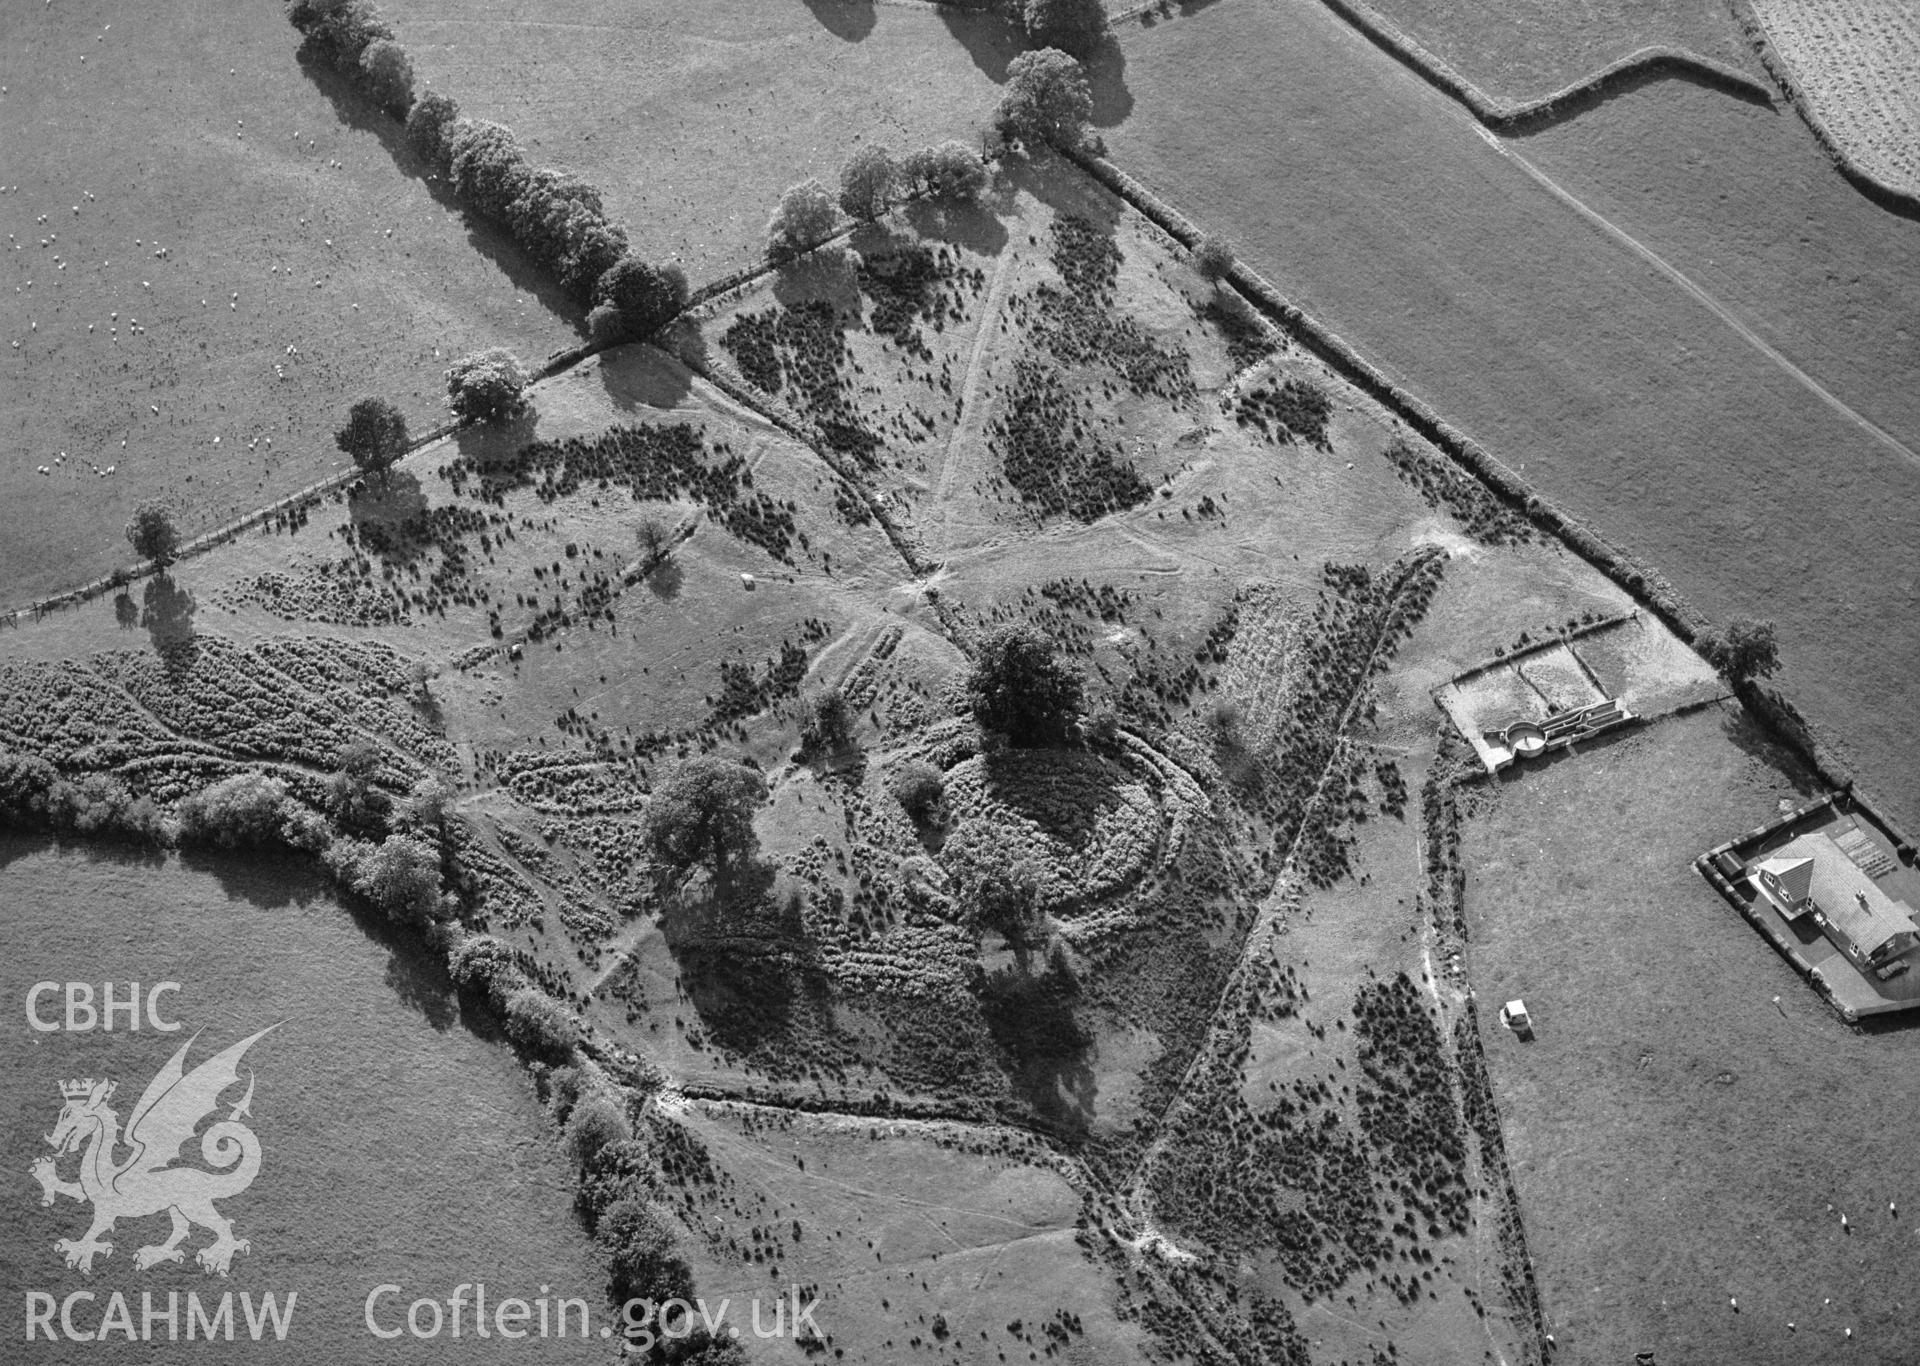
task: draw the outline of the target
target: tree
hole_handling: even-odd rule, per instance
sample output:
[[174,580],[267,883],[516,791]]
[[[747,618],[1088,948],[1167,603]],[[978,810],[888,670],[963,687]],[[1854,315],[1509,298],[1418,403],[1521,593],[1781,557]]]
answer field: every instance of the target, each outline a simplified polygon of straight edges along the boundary
[[163,570],[176,559],[179,543],[179,536],[170,512],[164,504],[155,499],[139,504],[126,527],[125,534],[136,555]]
[[441,863],[439,851],[424,841],[408,835],[393,834],[355,861],[350,886],[394,921],[421,927],[438,918],[441,911]]
[[576,1102],[567,1120],[565,1132],[565,1147],[577,1170],[583,1170],[602,1150],[611,1144],[628,1140],[632,1136],[624,1108],[611,1098],[601,1093],[594,1093]]
[[1084,57],[1091,52],[1107,29],[1107,17],[1101,0],[1024,0],[1021,17],[1028,36],[1035,43],[1069,52]]
[[855,151],[841,167],[839,205],[849,216],[868,221],[875,221],[890,208],[898,192],[900,169],[890,152],[883,145],[867,144]]
[[1019,55],[1009,64],[1007,85],[995,113],[995,126],[1004,137],[1018,140],[1051,142],[1068,148],[1080,144],[1092,111],[1092,96],[1082,66],[1067,53],[1054,48],[1045,48]]
[[454,125],[448,142],[450,179],[455,193],[477,213],[503,222],[530,174],[512,131],[495,122],[462,118]]
[[410,441],[405,417],[394,404],[383,398],[364,397],[354,403],[349,411],[347,423],[335,435],[337,446],[352,458],[356,466],[364,472],[377,476],[384,485],[392,467],[404,454]]
[[1193,262],[1196,269],[1204,279],[1216,284],[1229,273],[1235,261],[1235,252],[1230,243],[1219,237],[1209,235],[1202,237],[1193,250]]
[[922,760],[910,760],[895,771],[888,783],[889,792],[917,825],[930,824],[939,813],[944,796],[944,781],[940,771]]
[[450,166],[449,132],[460,118],[458,104],[451,97],[429,90],[419,96],[408,111],[405,122],[405,134],[409,147],[421,161],[433,167],[437,173],[446,174]]
[[636,529],[636,541],[644,557],[650,562],[662,559],[671,549],[671,539],[669,529],[659,518],[646,517]]
[[679,1258],[667,1227],[646,1202],[632,1198],[615,1201],[602,1215],[596,1233],[608,1253],[610,1299],[617,1305],[640,1298],[658,1304],[670,1299],[689,1299],[693,1290],[692,1275],[683,1259]]
[[784,193],[769,223],[767,231],[767,252],[770,257],[806,250],[827,239],[834,230],[837,219],[833,198],[816,178],[788,187]]
[[499,421],[517,414],[526,406],[524,392],[530,379],[510,350],[495,347],[461,357],[447,372],[449,407],[463,421]]
[[806,754],[817,754],[839,749],[851,741],[854,719],[843,694],[839,688],[830,686],[810,701],[801,728],[801,747]]
[[756,843],[751,817],[766,797],[766,784],[759,773],[739,763],[707,754],[693,758],[680,766],[652,795],[644,820],[643,837],[656,863],[683,874],[702,862],[711,864],[716,882],[724,877],[730,863],[750,852]]
[[636,337],[650,335],[668,322],[685,307],[690,292],[685,273],[675,264],[660,266],[629,256],[618,261],[599,278],[594,291],[595,304],[614,307],[627,334]]
[[903,162],[902,173],[914,188],[924,191],[937,201],[952,204],[976,202],[989,183],[990,175],[987,165],[978,153],[965,143],[949,140],[939,145],[914,152]]
[[359,64],[365,86],[384,108],[397,117],[404,118],[413,102],[414,71],[410,60],[399,44],[389,38],[378,38],[368,43],[360,55]]
[[1779,666],[1774,626],[1771,622],[1747,618],[1734,618],[1721,627],[1706,629],[1698,637],[1698,647],[1703,657],[1731,683],[1738,685],[1773,674]]
[[1083,700],[1081,674],[1056,660],[1049,639],[1030,626],[1018,624],[998,628],[987,636],[968,682],[968,692],[976,721],[987,730],[1004,733],[1015,746],[1035,747],[1065,742]]

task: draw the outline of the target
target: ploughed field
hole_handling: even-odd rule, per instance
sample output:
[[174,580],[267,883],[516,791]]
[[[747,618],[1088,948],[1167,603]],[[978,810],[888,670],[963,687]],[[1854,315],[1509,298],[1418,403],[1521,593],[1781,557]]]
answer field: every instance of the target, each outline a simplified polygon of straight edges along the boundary
[[1754,8],[1767,39],[1788,65],[1801,94],[1845,154],[1882,182],[1911,194],[1920,193],[1920,14],[1898,0],[1761,0]]
[[[187,1362],[226,1360],[249,1350],[293,1363],[421,1361],[424,1342],[373,1338],[363,1321],[367,1294],[385,1282],[408,1290],[375,1310],[383,1329],[400,1325],[413,1298],[445,1299],[460,1282],[486,1281],[490,1297],[538,1295],[542,1283],[589,1302],[595,1324],[604,1323],[603,1268],[570,1214],[569,1176],[526,1078],[491,1024],[476,1036],[435,956],[343,908],[307,866],[258,856],[184,859],[0,837],[0,925],[10,942],[0,986],[18,1004],[36,981],[111,983],[122,1001],[131,983],[179,982],[157,1005],[179,1033],[128,1032],[123,1011],[112,1033],[34,1033],[16,1008],[0,1068],[10,1098],[3,1143],[19,1177],[0,1232],[0,1268],[18,1307],[27,1291],[96,1294],[74,1307],[77,1330],[97,1328],[115,1291],[128,1298],[137,1335],[143,1290],[163,1309],[170,1290],[182,1304],[177,1344],[156,1324],[160,1355]],[[278,1027],[248,1050],[219,1111],[224,1119],[253,1074],[250,1120],[261,1149],[260,1172],[248,1188],[215,1204],[251,1249],[234,1255],[228,1277],[211,1276],[193,1262],[212,1234],[196,1227],[184,1244],[186,1261],[135,1270],[135,1250],[169,1236],[164,1214],[122,1220],[108,1237],[114,1249],[86,1275],[67,1267],[54,1241],[83,1234],[92,1209],[63,1196],[46,1208],[24,1170],[48,1148],[67,1078],[112,1078],[120,1123],[178,1046],[196,1035],[186,1069],[271,1024]],[[297,1294],[284,1341],[253,1349],[241,1296],[271,1293],[281,1309]],[[211,1314],[223,1294],[234,1295],[235,1341],[187,1342],[186,1296],[191,1290]],[[578,1361],[581,1343],[534,1337],[496,1348],[497,1360]],[[95,1360],[100,1345],[62,1339],[20,1349],[37,1361]],[[41,1001],[42,1019],[62,1018],[59,991]]]
[[345,464],[331,437],[354,397],[376,391],[397,402],[417,431],[444,418],[444,368],[463,351],[503,343],[536,362],[578,336],[547,283],[490,229],[472,228],[413,172],[390,122],[324,77],[317,85],[296,60],[297,39],[276,4],[163,9],[82,0],[56,7],[13,5],[0,14],[0,117],[9,132],[0,208],[0,534],[0,610],[85,582],[134,559],[119,531],[137,502],[163,496],[187,537],[305,486]]
[[[1887,400],[1801,338],[1835,331],[1824,312],[1789,329],[1777,308],[1756,310],[1755,335],[1905,447],[1899,450],[1846,415],[1620,239],[1557,198],[1513,157],[1502,155],[1463,112],[1308,0],[1214,7],[1125,37],[1126,78],[1139,100],[1134,116],[1107,135],[1116,158],[1209,229],[1235,236],[1252,266],[1579,519],[1668,578],[1699,610],[1716,619],[1744,612],[1777,622],[1787,690],[1903,816],[1920,806],[1912,780],[1920,690],[1905,632],[1919,593],[1905,531],[1920,518],[1920,468],[1903,400]],[[1806,253],[1790,253],[1785,277],[1810,269],[1829,221],[1851,221],[1858,195],[1836,174],[1806,208]],[[1867,296],[1891,266],[1862,263],[1860,291],[1822,291],[1815,303]],[[1751,298],[1764,276],[1744,267],[1729,272]],[[1218,64],[1221,47],[1263,54],[1263,61]],[[1870,238],[1906,238],[1915,229],[1898,221]],[[1871,374],[1893,380],[1899,359],[1877,363]]]

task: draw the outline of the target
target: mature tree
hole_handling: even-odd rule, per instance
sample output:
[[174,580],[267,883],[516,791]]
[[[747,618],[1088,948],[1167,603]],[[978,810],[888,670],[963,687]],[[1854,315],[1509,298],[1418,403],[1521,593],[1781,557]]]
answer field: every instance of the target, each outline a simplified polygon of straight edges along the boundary
[[644,1201],[630,1198],[617,1201],[602,1214],[596,1233],[608,1253],[610,1299],[618,1305],[638,1298],[657,1305],[671,1299],[689,1299],[694,1283],[688,1265],[678,1256],[669,1229]]
[[1217,284],[1231,269],[1235,261],[1235,253],[1231,244],[1225,239],[1211,235],[1202,237],[1193,250],[1193,262],[1196,269],[1204,279]]
[[749,853],[755,844],[752,816],[768,794],[762,775],[740,763],[707,754],[686,761],[653,792],[647,810],[642,834],[656,863],[682,874],[703,863],[710,865],[716,880],[723,878],[730,864]]
[[1081,674],[1056,659],[1047,637],[1029,625],[1015,624],[999,628],[987,636],[967,684],[975,720],[987,730],[1003,733],[1016,746],[1035,747],[1065,742],[1083,700]]
[[556,266],[560,281],[571,297],[584,303],[590,302],[598,280],[630,252],[630,243],[625,229],[590,213],[582,205],[573,205],[566,222],[566,246]]
[[125,534],[136,555],[163,570],[176,559],[179,543],[179,536],[170,511],[161,501],[151,500],[139,504],[126,527]]
[[901,170],[887,148],[878,144],[867,144],[856,150],[843,165],[840,172],[839,205],[849,216],[867,221],[875,221],[889,209],[897,196]]
[[1707,629],[1700,634],[1698,644],[1702,656],[1733,684],[1743,684],[1773,674],[1779,666],[1774,627],[1771,622],[1747,618],[1734,618],[1721,627]]
[[475,211],[489,218],[504,221],[513,202],[518,197],[531,173],[511,130],[495,122],[462,118],[453,125],[448,143],[451,182],[455,193]]
[[643,519],[636,529],[636,542],[645,559],[651,562],[663,558],[671,549],[671,532],[665,522],[655,517],[648,517]]
[[461,357],[447,372],[449,407],[463,421],[499,421],[519,413],[526,405],[524,394],[530,378],[510,351],[495,347]]
[[767,231],[767,250],[770,257],[805,250],[825,241],[833,233],[837,219],[833,197],[816,178],[788,187],[784,193],[769,223]]
[[944,797],[944,779],[939,770],[922,760],[909,760],[897,769],[888,782],[888,791],[917,824],[929,824],[938,816]]
[[995,113],[995,125],[1004,137],[1027,141],[1044,141],[1070,147],[1080,144],[1093,109],[1091,94],[1082,65],[1067,53],[1054,48],[1044,48],[1017,56],[1008,66],[1009,79]]
[[629,1140],[632,1135],[624,1107],[610,1096],[596,1092],[577,1100],[565,1123],[565,1147],[577,1170],[584,1170],[602,1150],[612,1144]]
[[984,191],[990,179],[989,169],[979,153],[963,142],[949,140],[935,147],[920,150],[910,155],[903,169],[915,188],[923,190],[937,201],[956,204],[975,202]]
[[452,128],[460,119],[458,103],[448,96],[428,89],[416,99],[406,115],[405,134],[409,146],[416,156],[443,175],[450,169],[450,154],[449,141]]
[[839,749],[852,740],[854,717],[842,691],[836,687],[828,687],[810,701],[801,726],[801,741],[803,752],[817,754]]
[[441,860],[439,851],[427,842],[412,836],[394,833],[355,861],[350,886],[396,922],[423,927],[441,916]]
[[384,483],[392,466],[405,454],[410,441],[405,417],[394,404],[381,397],[363,397],[350,407],[347,423],[335,433],[336,444],[363,472],[375,475]]
[[668,322],[685,307],[689,294],[687,278],[678,265],[660,266],[629,256],[619,261],[600,278],[595,289],[595,304],[615,307],[627,334],[636,337],[650,335]]
[[379,38],[368,43],[360,55],[359,62],[363,83],[384,108],[397,117],[404,118],[413,102],[414,71],[410,59],[398,43],[389,38]]
[[1107,17],[1101,0],[1024,0],[1020,15],[1029,38],[1040,45],[1064,50],[1083,57],[1091,53],[1107,29]]

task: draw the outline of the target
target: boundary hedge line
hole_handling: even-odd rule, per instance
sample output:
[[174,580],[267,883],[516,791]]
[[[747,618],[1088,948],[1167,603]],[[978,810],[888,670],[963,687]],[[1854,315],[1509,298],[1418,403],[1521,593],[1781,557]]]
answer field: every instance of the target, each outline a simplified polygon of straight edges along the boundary
[[1582,112],[1636,81],[1660,75],[1696,82],[1737,98],[1773,107],[1773,92],[1764,82],[1734,68],[1676,47],[1660,44],[1644,46],[1545,96],[1523,101],[1495,100],[1425,48],[1362,0],[1321,0],[1328,7],[1377,46],[1445,94],[1466,106],[1482,124],[1505,131],[1535,128]]

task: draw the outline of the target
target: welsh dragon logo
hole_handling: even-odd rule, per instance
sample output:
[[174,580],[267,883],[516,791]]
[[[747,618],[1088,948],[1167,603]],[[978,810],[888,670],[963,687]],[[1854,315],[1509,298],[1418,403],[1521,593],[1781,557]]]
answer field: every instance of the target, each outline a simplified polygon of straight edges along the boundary
[[[60,1083],[65,1103],[47,1141],[57,1155],[36,1159],[28,1171],[42,1186],[42,1205],[51,1205],[60,1194],[93,1206],[93,1220],[83,1237],[54,1243],[69,1267],[90,1274],[95,1259],[111,1255],[113,1244],[103,1240],[118,1220],[168,1213],[173,1227],[167,1241],[138,1248],[133,1258],[136,1270],[185,1259],[180,1246],[195,1225],[212,1232],[215,1240],[197,1252],[196,1263],[210,1273],[228,1275],[234,1254],[251,1250],[248,1240],[234,1238],[231,1223],[213,1203],[244,1191],[255,1180],[261,1162],[259,1138],[239,1119],[249,1116],[254,1087],[250,1068],[245,1095],[201,1136],[200,1154],[214,1172],[174,1164],[202,1121],[218,1109],[221,1094],[238,1081],[238,1063],[249,1048],[275,1026],[269,1026],[184,1072],[183,1063],[195,1039],[189,1039],[149,1083],[131,1113],[123,1139],[117,1113],[109,1104],[117,1086],[112,1080],[71,1080]],[[57,1159],[83,1147],[77,1182],[60,1179]],[[122,1159],[114,1154],[123,1148],[132,1150]]]

